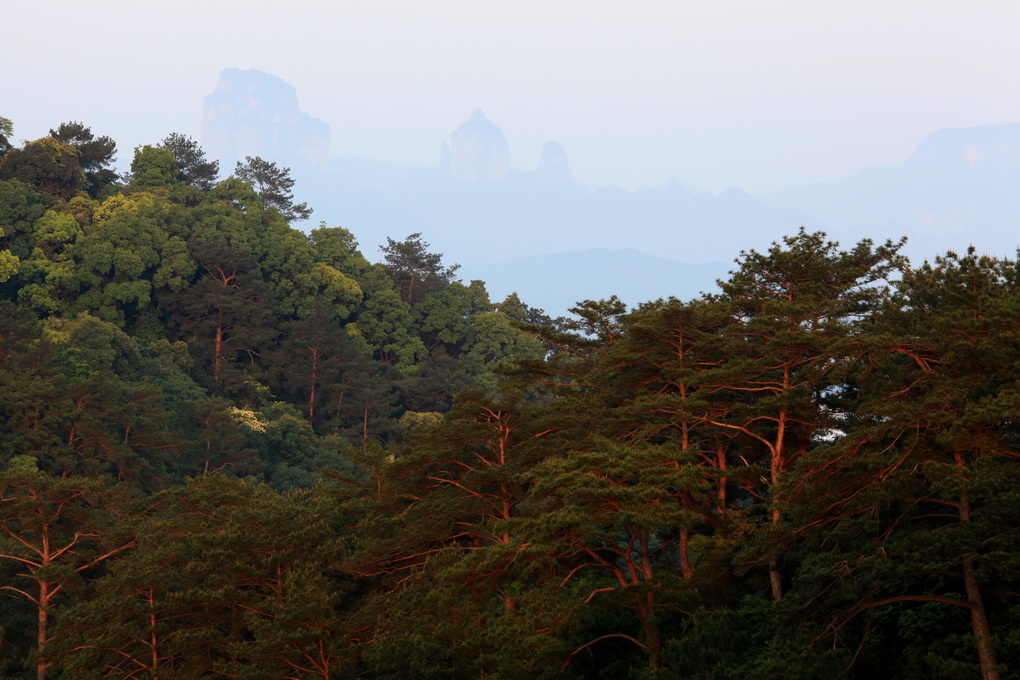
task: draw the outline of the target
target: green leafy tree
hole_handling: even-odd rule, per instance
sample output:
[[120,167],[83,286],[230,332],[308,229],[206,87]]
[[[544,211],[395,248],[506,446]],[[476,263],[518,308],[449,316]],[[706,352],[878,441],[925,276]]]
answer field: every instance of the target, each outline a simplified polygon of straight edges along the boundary
[[115,184],[118,179],[117,173],[110,168],[116,160],[116,143],[108,136],[96,137],[89,128],[79,122],[61,123],[56,130],[50,130],[50,136],[77,149],[80,155],[79,160],[86,182],[85,187],[89,195],[93,198],[99,197],[105,189]]
[[500,311],[491,311],[478,314],[470,318],[471,326],[463,362],[474,372],[473,383],[485,389],[496,390],[498,385],[500,373],[514,370],[518,364],[532,362],[541,362],[546,353],[546,347],[535,337],[514,325],[513,321]]
[[505,314],[518,323],[535,327],[561,327],[567,320],[561,316],[554,320],[541,309],[531,307],[521,301],[517,292],[507,295],[503,301],[494,305],[494,309]]
[[[266,221],[258,208],[258,198],[249,185],[231,177],[218,183],[200,204],[187,209],[189,216],[187,227],[179,234],[187,241],[218,241],[250,254],[259,264],[266,256],[267,247],[278,241],[280,230],[289,228],[281,219]],[[276,253],[274,259],[279,260],[282,254]]]
[[458,355],[467,343],[470,330],[470,318],[474,303],[474,292],[459,282],[455,282],[443,288],[428,294],[425,298],[414,310],[419,333],[427,349],[432,350],[441,344],[449,354]]
[[384,267],[393,280],[403,299],[407,304],[414,305],[424,300],[428,293],[452,283],[459,265],[443,266],[441,253],[428,252],[429,244],[421,239],[421,233],[413,233],[400,243],[387,237],[387,245],[379,248],[384,254]]
[[176,322],[189,341],[195,356],[198,379],[219,391],[242,397],[250,403],[259,403],[264,391],[259,380],[263,373],[262,354],[267,345],[271,331],[267,292],[251,254],[223,242],[194,239],[188,244],[191,256],[199,264],[199,281],[174,296]]
[[290,168],[280,168],[274,163],[266,161],[259,157],[246,156],[244,162],[238,161],[234,174],[240,179],[252,185],[263,204],[267,207],[274,207],[288,222],[307,219],[311,214],[312,210],[308,208],[306,203],[294,204],[292,189],[295,182],[290,176]]
[[77,267],[73,257],[75,244],[84,233],[80,225],[71,215],[49,210],[36,221],[30,236],[34,241],[30,254],[22,259],[17,294],[20,301],[42,315],[54,314],[67,309],[71,302],[76,287],[75,278]]
[[0,375],[0,449],[7,455],[32,456],[42,470],[55,475],[110,476],[143,488],[157,487],[174,465],[178,450],[189,448],[182,433],[172,436],[167,428],[170,419],[162,389],[142,379],[147,361],[134,339],[115,326],[84,313],[73,319],[50,318],[41,327],[24,310],[10,315],[10,321],[23,327],[0,341],[5,369]]
[[170,150],[157,146],[145,145],[136,148],[131,165],[131,184],[141,189],[150,190],[169,186],[178,181],[178,176],[181,171],[174,155]]
[[70,470],[82,473],[109,475],[119,481],[127,481],[144,488],[158,487],[174,463],[175,454],[184,444],[167,430],[168,417],[163,392],[143,379],[145,358],[139,344],[115,325],[82,312],[74,319],[48,319],[44,331],[57,350],[65,370],[73,376],[67,389],[74,405],[65,439],[75,455],[72,460],[78,464]]
[[34,452],[45,453],[57,457],[66,450],[66,439],[56,426],[66,418],[65,375],[56,361],[54,347],[40,337],[41,324],[33,312],[4,299],[0,304],[0,361],[3,365],[0,377],[0,464],[6,463],[12,456]]
[[397,385],[400,378],[399,370],[388,364],[374,360],[372,349],[357,332],[353,332],[352,325],[348,325],[343,340],[339,375],[325,386],[329,399],[321,409],[331,427],[331,432],[345,435],[359,443],[362,450],[374,450],[374,445],[384,443],[400,431],[399,423],[394,417],[397,407]]
[[5,154],[13,148],[10,139],[13,135],[13,124],[11,120],[0,116],[0,159],[2,159]]
[[[342,380],[342,367],[355,351],[340,324],[340,320],[333,306],[320,299],[312,312],[303,318],[289,323],[284,328],[283,338],[273,354],[273,383],[275,393],[288,397],[292,402],[301,406],[311,427],[317,426],[316,412],[337,397],[334,386]],[[320,413],[318,421],[324,421]]]
[[376,357],[383,362],[405,368],[412,367],[427,357],[428,353],[424,345],[413,331],[411,310],[394,289],[385,289],[372,295],[368,296],[356,322],[356,332],[362,336],[374,350]]
[[0,283],[4,283],[19,273],[21,269],[21,260],[8,249],[4,249],[0,251]]
[[322,479],[315,468],[322,452],[320,442],[313,429],[296,406],[276,400],[253,412],[254,417],[250,422],[255,426],[248,436],[248,440],[259,453],[264,466],[264,478],[271,488],[281,491],[311,487]]
[[304,317],[312,313],[316,305],[321,302],[332,306],[339,318],[347,318],[362,300],[363,293],[356,280],[327,264],[316,261],[316,254],[306,236],[282,224],[278,234],[267,233],[263,242],[266,255],[260,259],[269,290],[273,291],[277,315],[286,318]]
[[86,179],[80,162],[81,152],[74,147],[51,137],[47,137],[25,144],[21,149],[13,149],[5,154],[0,162],[0,180],[19,180],[53,197],[69,200],[85,187]]
[[42,196],[25,182],[14,180],[0,182],[0,230],[4,230],[0,237],[0,243],[6,248],[14,248],[14,254],[21,256],[27,255],[31,249],[31,244],[27,236],[36,220],[43,215],[47,208],[46,202]]
[[180,416],[176,422],[180,424],[182,444],[195,443],[179,459],[177,469],[179,478],[185,478],[220,473],[241,478],[260,478],[265,466],[247,435],[253,429],[262,427],[253,411],[237,408],[227,399],[202,395],[194,401],[187,402],[176,414]]
[[191,137],[176,133],[171,133],[161,142],[160,147],[172,153],[176,161],[179,172],[176,178],[180,181],[207,192],[215,185],[219,171],[219,162],[207,160],[204,150]]
[[[24,183],[16,181],[0,181],[0,284],[10,281],[22,271],[24,260],[31,255],[32,247],[30,232],[33,223],[45,210],[41,196],[32,190]],[[13,285],[8,288],[8,295],[16,295],[16,289]],[[2,286],[0,288],[0,295],[4,295]]]
[[341,318],[347,319],[362,301],[363,297],[363,292],[356,280],[346,275],[342,272],[324,263],[317,263],[312,266],[312,275],[311,284],[315,293],[308,296],[308,300],[300,312],[301,316],[306,316],[310,313],[314,313],[315,301],[321,299],[331,306]]
[[245,214],[258,211],[263,205],[251,184],[231,175],[217,183],[209,193],[208,198],[213,201],[213,205],[221,212],[227,206]]
[[450,410],[455,396],[465,389],[478,383],[481,369],[479,364],[462,355],[457,358],[450,356],[444,347],[440,346],[433,350],[412,375],[405,377],[400,386],[402,404],[412,412],[444,413]]
[[368,268],[369,264],[359,250],[357,241],[350,231],[341,227],[328,227],[325,222],[320,222],[319,228],[312,230],[309,235],[309,240],[315,250],[318,260],[323,263],[332,267],[346,276],[355,279],[361,277]]
[[[116,197],[103,203],[95,218],[95,224],[76,243],[74,252],[76,264],[72,282],[80,292],[73,308],[89,311],[104,319],[120,325],[132,326],[151,313],[153,302],[153,282],[166,283],[181,268],[193,271],[194,265],[172,259],[174,254],[168,241],[171,219],[166,202],[146,192],[126,197]],[[164,251],[169,257],[164,263]]]

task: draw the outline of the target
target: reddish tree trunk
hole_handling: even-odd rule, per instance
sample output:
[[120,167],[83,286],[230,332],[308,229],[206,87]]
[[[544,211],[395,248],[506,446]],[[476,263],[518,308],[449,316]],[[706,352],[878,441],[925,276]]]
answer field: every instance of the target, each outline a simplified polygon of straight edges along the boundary
[[309,423],[310,427],[314,427],[314,407],[316,394],[317,378],[317,359],[318,353],[314,350],[312,350],[312,356],[311,379],[309,403]]
[[37,667],[37,680],[45,680],[49,663],[45,661],[44,650],[47,641],[48,615],[50,605],[53,594],[49,588],[49,582],[41,581],[39,585],[38,620],[37,649],[38,654]]
[[367,451],[368,431],[368,414],[369,410],[366,405],[363,412],[363,451]]
[[688,579],[693,578],[694,574],[694,570],[689,558],[689,547],[690,531],[686,530],[679,530],[679,541],[678,554],[680,570],[684,577]]
[[218,320],[214,343],[214,380],[218,381],[219,379],[222,356],[223,332],[223,313],[221,308],[218,312]]
[[[982,676],[982,680],[1000,680],[1000,675],[996,668],[997,664],[995,654],[991,644],[991,631],[981,591],[977,579],[973,562],[970,556],[963,556],[962,561],[963,575],[966,594],[970,612],[973,632]],[[971,510],[968,495],[963,495],[959,501],[959,512],[961,524],[969,524],[971,520]],[[961,456],[957,455],[956,460],[958,468],[964,468],[964,462]]]

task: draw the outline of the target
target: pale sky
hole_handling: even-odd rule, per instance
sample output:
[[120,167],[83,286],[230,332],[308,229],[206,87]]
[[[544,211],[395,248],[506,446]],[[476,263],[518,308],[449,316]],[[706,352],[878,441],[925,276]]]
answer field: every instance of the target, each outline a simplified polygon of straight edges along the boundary
[[200,138],[202,98],[214,89],[222,68],[254,68],[278,76],[296,88],[301,110],[332,125],[332,153],[419,164],[438,164],[440,143],[479,106],[507,135],[513,168],[534,169],[546,140],[563,144],[577,179],[586,185],[657,186],[672,178],[715,193],[736,185],[756,195],[785,186],[841,179],[866,166],[902,162],[925,136],[938,129],[1020,121],[1020,3],[1015,0],[853,0],[758,0],[593,2],[589,0],[432,0],[286,0],[182,0],[172,3],[119,0],[11,1],[0,12],[4,62],[0,69],[0,115],[13,120],[16,140],[38,138],[63,121],[78,120],[119,142],[121,165],[129,163],[132,148],[180,132]]

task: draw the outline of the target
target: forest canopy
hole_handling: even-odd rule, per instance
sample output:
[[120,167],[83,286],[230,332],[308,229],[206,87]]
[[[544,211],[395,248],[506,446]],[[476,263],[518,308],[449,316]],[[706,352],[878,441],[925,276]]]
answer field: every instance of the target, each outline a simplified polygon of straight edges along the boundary
[[136,149],[126,177],[111,171],[117,144],[78,122],[62,123],[43,139],[13,144],[13,123],[0,117],[0,593],[0,676],[11,678],[698,678],[703,680],[787,678],[1007,678],[1020,668],[1019,432],[1020,263],[962,249],[914,266],[899,253],[904,241],[842,245],[801,227],[763,252],[740,252],[719,293],[682,301],[669,295],[629,308],[618,299],[578,301],[569,318],[552,318],[513,295],[493,302],[482,280],[464,282],[418,232],[364,254],[350,230],[321,223],[306,233],[292,226],[312,212],[294,201],[288,169],[250,157],[225,179],[196,142],[178,133]]

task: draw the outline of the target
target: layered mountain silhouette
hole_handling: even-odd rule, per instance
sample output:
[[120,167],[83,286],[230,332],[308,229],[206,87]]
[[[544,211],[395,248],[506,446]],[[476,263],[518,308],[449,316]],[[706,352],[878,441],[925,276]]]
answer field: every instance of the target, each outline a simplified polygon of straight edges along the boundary
[[688,300],[706,293],[718,293],[717,280],[726,278],[733,265],[718,262],[699,264],[691,264],[649,255],[630,248],[620,249],[595,248],[587,250],[548,254],[473,265],[463,268],[459,273],[463,278],[484,280],[492,298],[498,300],[515,291],[523,301],[551,312],[553,316],[560,315],[580,301],[588,299],[606,299],[615,295],[632,307],[651,300],[668,297]]
[[487,119],[481,109],[475,109],[470,118],[453,132],[449,143],[444,143],[441,164],[442,169],[453,177],[470,182],[484,181],[497,182],[507,179],[509,171],[509,146],[502,130]]
[[846,240],[865,237],[906,235],[909,240],[908,251],[914,259],[929,258],[948,249],[963,250],[973,244],[980,252],[1001,256],[1015,256],[1020,234],[1020,122],[970,128],[940,130],[925,138],[910,157],[901,164],[867,168],[842,181],[781,190],[764,198],[763,203],[775,207],[796,207],[816,217],[818,226],[834,237]]
[[299,110],[296,90],[280,78],[255,70],[226,69],[222,71],[215,91],[204,98],[202,138],[204,147],[209,156],[220,161],[222,169],[232,170],[236,162],[248,156],[259,156],[270,161],[327,170],[330,147],[330,125]]
[[408,165],[348,155],[321,157],[324,142],[328,148],[328,127],[298,110],[296,92],[281,81],[258,71],[225,70],[218,90],[205,99],[206,149],[228,167],[226,153],[256,155],[293,169],[296,198],[315,208],[310,227],[321,221],[351,229],[370,259],[385,240],[419,232],[451,263],[461,263],[463,277],[485,279],[495,299],[516,290],[526,303],[560,315],[577,300],[617,294],[631,305],[665,296],[688,297],[712,290],[741,250],[761,249],[802,227],[825,231],[848,247],[863,237],[879,241],[909,236],[908,255],[919,261],[949,248],[964,249],[973,244],[981,251],[1001,255],[1016,253],[1020,208],[1020,123],[935,132],[920,144],[915,153],[901,164],[865,169],[840,182],[786,189],[758,199],[734,187],[718,195],[695,191],[679,181],[633,191],[610,186],[592,189],[575,182],[564,146],[548,141],[539,158],[518,161],[525,169],[511,168],[509,138],[478,108],[450,132],[438,165]]

